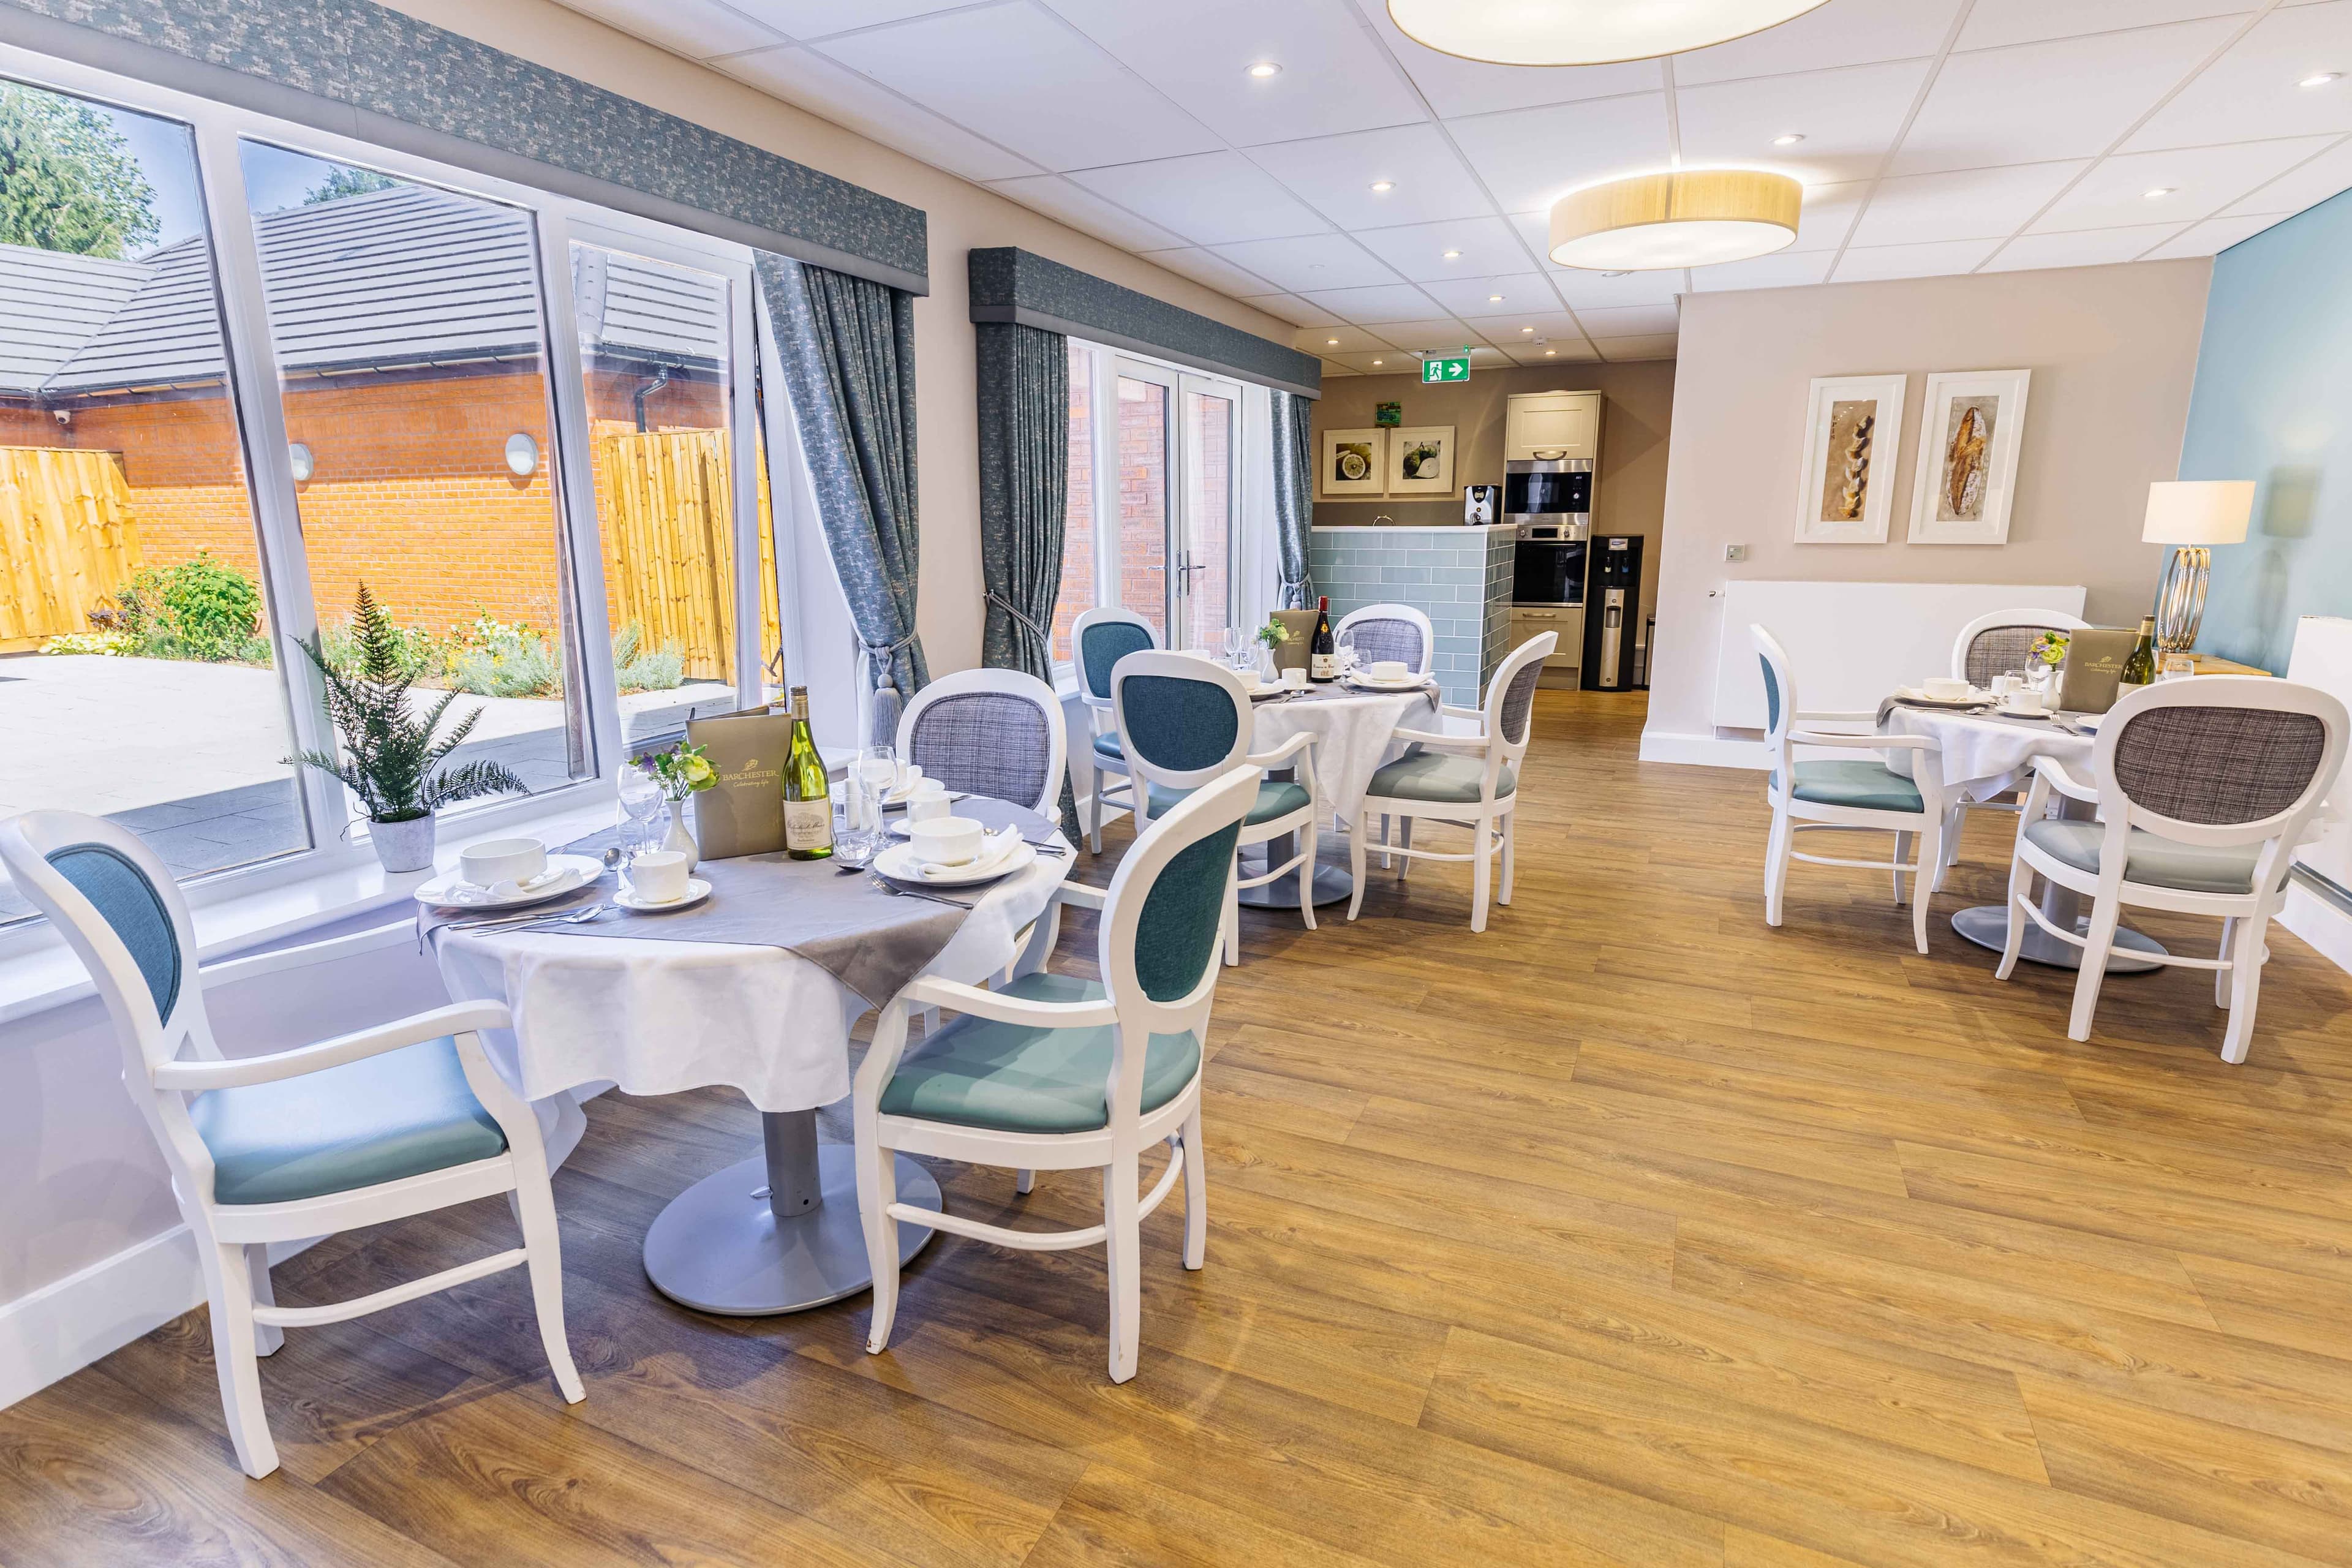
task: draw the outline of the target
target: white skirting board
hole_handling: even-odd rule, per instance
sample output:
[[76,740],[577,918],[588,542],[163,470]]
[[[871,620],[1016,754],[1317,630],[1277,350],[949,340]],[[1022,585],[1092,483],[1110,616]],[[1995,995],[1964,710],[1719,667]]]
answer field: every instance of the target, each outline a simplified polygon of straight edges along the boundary
[[1641,761],[1763,771],[1769,765],[1768,752],[1760,741],[1717,737],[1713,735],[1644,731],[1638,753]]
[[[2326,690],[2352,708],[2352,619],[2308,615],[2298,621],[2286,679]],[[2352,914],[2333,900],[2301,883],[2291,886],[2279,922],[2339,966],[2352,972]],[[2347,770],[2322,812],[2323,831],[2318,839],[2297,851],[2296,862],[2341,889],[2352,887],[2352,770]]]

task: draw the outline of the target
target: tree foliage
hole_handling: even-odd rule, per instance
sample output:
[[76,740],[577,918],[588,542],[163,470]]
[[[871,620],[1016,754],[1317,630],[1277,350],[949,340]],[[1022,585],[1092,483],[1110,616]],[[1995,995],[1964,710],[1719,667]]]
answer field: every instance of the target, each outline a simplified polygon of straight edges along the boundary
[[121,132],[103,111],[73,99],[16,85],[0,85],[0,242],[107,258],[121,258],[150,243],[159,233],[154,192]]
[[390,176],[370,169],[350,165],[337,165],[320,184],[307,192],[303,198],[303,205],[317,205],[395,187],[400,183]]

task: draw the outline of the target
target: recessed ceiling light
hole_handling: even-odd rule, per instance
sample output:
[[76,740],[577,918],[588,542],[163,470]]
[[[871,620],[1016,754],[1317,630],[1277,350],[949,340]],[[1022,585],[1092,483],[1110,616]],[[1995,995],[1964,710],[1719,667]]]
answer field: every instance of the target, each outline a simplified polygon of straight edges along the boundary
[[2150,200],[2159,199],[2176,193],[2178,187],[2157,187],[2147,190],[2144,194],[2144,198]]
[[1277,61],[1263,60],[1251,64],[1246,69],[1246,73],[1250,78],[1262,79],[1272,78],[1281,73],[1284,68]]
[[1501,302],[1505,297],[1499,293],[1491,294],[1487,297],[1488,302]]
[[2327,71],[2312,74],[2298,81],[2298,87],[2308,89],[2326,86],[2341,79],[2343,72]]
[[1806,139],[1803,134],[1791,132],[1780,135],[1773,139],[1772,144],[1778,146],[1790,146],[1801,142]]
[[1384,362],[1381,359],[1375,358],[1370,363],[1375,366],[1381,366]]
[[1449,249],[1442,252],[1442,258],[1450,260],[1459,258],[1462,253],[1457,249]]
[[1341,342],[1338,338],[1334,337],[1327,339],[1327,346],[1336,346]]
[[1532,326],[1523,326],[1520,330],[1523,334],[1532,334],[1535,330]]
[[1557,350],[1548,349],[1545,352],[1545,357],[1552,357],[1556,355]]
[[1408,37],[1442,53],[1507,65],[1549,66],[1601,64],[1646,59],[1717,44],[1770,28],[1819,7],[1825,0],[1677,0],[1672,4],[1629,4],[1624,0],[1387,0],[1391,18]]
[[1604,270],[1600,275],[1605,278],[1618,278],[1629,275],[1629,271],[1622,269]]
[[1387,180],[1381,180],[1370,183],[1370,189],[1376,194],[1386,194],[1394,188],[1394,182]]

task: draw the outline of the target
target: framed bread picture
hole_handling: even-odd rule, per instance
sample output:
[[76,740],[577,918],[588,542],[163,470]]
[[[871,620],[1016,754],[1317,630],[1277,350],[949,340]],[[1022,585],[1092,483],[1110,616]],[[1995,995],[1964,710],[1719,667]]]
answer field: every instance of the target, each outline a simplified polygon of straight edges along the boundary
[[1390,432],[1377,427],[1328,430],[1321,433],[1318,488],[1318,500],[1378,500],[1383,495],[1383,461]]
[[1451,495],[1454,489],[1453,468],[1455,430],[1450,426],[1400,427],[1388,432],[1386,490],[1389,496]]
[[1910,543],[2001,545],[2007,542],[2026,409],[2031,371],[2021,370],[1931,374],[1927,379],[1908,539]]
[[1888,538],[1907,375],[1815,378],[1811,384],[1807,432],[1803,449],[1795,541],[1800,543],[1884,543]]

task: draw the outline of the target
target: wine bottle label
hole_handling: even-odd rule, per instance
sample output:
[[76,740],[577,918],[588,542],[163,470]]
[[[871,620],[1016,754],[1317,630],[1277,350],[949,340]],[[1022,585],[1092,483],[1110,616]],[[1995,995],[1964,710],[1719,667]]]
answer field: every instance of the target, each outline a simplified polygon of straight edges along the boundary
[[789,801],[783,803],[786,846],[789,850],[805,850],[831,847],[833,841],[833,815],[829,799]]
[[1316,680],[1328,680],[1336,679],[1338,674],[1338,660],[1335,654],[1315,653],[1310,656],[1309,668],[1309,678]]

